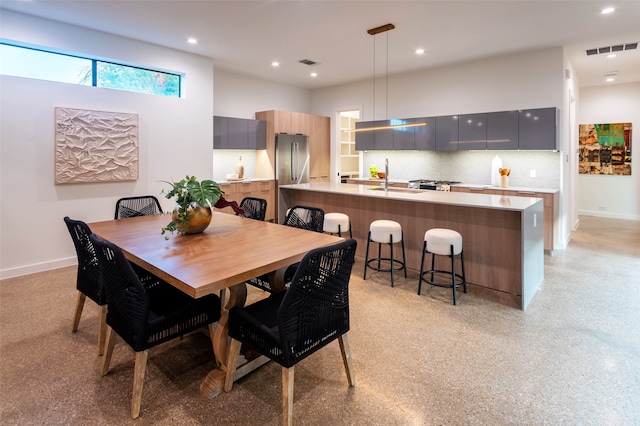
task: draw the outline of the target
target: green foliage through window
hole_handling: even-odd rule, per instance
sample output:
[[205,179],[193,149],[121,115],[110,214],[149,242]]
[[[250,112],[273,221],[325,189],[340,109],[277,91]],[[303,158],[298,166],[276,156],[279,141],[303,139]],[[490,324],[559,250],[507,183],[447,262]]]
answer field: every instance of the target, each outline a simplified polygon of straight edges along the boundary
[[2,42],[0,46],[0,53],[2,57],[0,64],[0,74],[56,81],[143,93],[173,97],[180,97],[181,75],[142,68],[52,52],[13,45]]

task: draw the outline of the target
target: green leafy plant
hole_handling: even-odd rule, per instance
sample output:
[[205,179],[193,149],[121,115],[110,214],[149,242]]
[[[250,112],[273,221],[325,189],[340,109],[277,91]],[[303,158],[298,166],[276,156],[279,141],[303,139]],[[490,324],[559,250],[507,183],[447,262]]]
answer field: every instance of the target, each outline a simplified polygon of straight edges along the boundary
[[212,208],[218,201],[221,197],[223,193],[218,184],[212,180],[206,180],[198,181],[196,177],[187,175],[185,178],[177,182],[162,181],[172,186],[168,192],[162,191],[167,199],[176,198],[177,206],[171,221],[166,227],[162,228],[162,235],[164,235],[167,231],[171,233],[176,232],[180,233],[187,228],[190,218],[190,214],[194,207]]

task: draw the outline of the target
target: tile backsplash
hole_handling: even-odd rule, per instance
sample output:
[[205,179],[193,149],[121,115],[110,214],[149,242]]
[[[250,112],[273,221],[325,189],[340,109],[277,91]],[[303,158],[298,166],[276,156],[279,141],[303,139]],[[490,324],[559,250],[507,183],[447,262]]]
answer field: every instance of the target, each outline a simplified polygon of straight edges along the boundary
[[[493,158],[498,155],[502,161],[503,167],[512,169],[509,179],[509,186],[556,189],[560,189],[560,169],[561,153],[549,151],[470,151],[448,152],[420,151],[368,151],[363,153],[363,164],[366,172],[371,164],[375,164],[379,170],[383,170],[385,157],[389,159],[389,178],[405,180],[418,179],[454,180],[469,184],[491,185],[491,170]],[[531,170],[535,171],[536,177],[531,177]]]

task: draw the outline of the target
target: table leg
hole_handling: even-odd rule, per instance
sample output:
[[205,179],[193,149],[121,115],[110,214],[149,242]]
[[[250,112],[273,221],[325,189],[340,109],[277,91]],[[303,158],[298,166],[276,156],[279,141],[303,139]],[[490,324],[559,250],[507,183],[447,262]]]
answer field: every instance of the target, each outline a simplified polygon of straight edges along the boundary
[[233,286],[229,288],[229,300],[224,308],[220,319],[214,333],[214,351],[216,359],[219,363],[219,367],[209,372],[200,387],[201,392],[211,399],[223,391],[225,375],[227,370],[229,341],[228,332],[228,313],[231,308],[237,306],[244,306],[247,298],[247,290],[245,282]]
[[[214,351],[216,359],[219,363],[219,367],[209,372],[200,387],[201,392],[207,397],[212,398],[223,392],[225,378],[228,365],[229,342],[228,329],[228,314],[230,309],[236,306],[241,307],[245,305],[247,297],[247,288],[245,283],[240,283],[229,288],[229,300],[224,308],[220,319],[214,333]],[[247,374],[269,361],[267,357],[262,356],[248,355],[245,357],[241,354],[238,358],[236,373],[233,375],[235,380]],[[269,279],[273,293],[285,291],[284,275],[287,268],[282,268],[269,274]]]

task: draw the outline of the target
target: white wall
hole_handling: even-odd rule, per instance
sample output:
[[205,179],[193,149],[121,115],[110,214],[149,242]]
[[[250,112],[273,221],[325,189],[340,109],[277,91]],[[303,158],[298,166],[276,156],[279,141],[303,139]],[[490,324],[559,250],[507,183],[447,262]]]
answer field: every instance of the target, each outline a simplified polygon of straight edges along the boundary
[[[114,90],[6,76],[0,76],[1,139],[0,158],[1,203],[0,216],[0,276],[4,278],[75,263],[75,252],[63,220],[65,215],[88,222],[112,219],[116,200],[123,196],[150,194],[158,196],[167,211],[174,203],[161,197],[160,191],[167,186],[160,180],[178,179],[188,173],[203,179],[211,177],[213,94],[213,64],[210,59],[102,33],[31,17],[3,10],[0,19],[0,37],[73,52],[177,71],[185,73],[185,98],[179,99]],[[139,141],[140,177],[136,182],[54,185],[54,108],[58,106],[83,109],[134,113],[139,115]]]
[[578,210],[580,214],[616,218],[640,220],[640,163],[639,159],[640,135],[640,83],[580,88],[579,118],[577,124],[631,122],[633,126],[632,133],[632,176],[587,175],[583,174],[578,175],[577,185],[578,195]]

